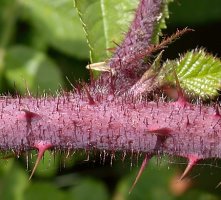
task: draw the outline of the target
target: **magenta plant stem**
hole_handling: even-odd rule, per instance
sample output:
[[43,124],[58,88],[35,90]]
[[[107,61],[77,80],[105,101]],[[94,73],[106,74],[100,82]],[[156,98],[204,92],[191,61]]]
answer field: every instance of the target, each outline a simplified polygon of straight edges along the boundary
[[[141,0],[136,11],[134,19],[127,33],[123,42],[117,48],[113,56],[110,60],[109,64],[112,69],[116,72],[114,77],[115,89],[119,92],[124,92],[138,81],[146,70],[150,67],[150,64],[145,63],[142,59],[136,59],[137,54],[145,51],[151,44],[152,35],[154,30],[155,25],[157,24],[159,19],[161,15],[163,5],[161,0]],[[132,58],[134,62],[129,62]]]
[[[89,104],[87,99],[80,95],[76,95],[71,93],[67,95],[53,98],[41,98],[37,99],[31,98],[7,98],[0,101],[1,118],[0,123],[0,148],[3,150],[13,150],[18,152],[35,148],[38,148],[37,144],[43,144],[50,148],[75,150],[79,149],[92,150],[104,150],[112,152],[120,151],[152,153],[177,155],[187,157],[195,155],[199,158],[203,158],[220,157],[221,148],[220,143],[221,131],[221,120],[220,116],[216,114],[213,108],[194,105],[189,105],[182,107],[173,103],[169,103],[141,102],[124,97],[109,101],[105,99],[98,100],[92,105]],[[159,144],[156,145],[157,140]]]

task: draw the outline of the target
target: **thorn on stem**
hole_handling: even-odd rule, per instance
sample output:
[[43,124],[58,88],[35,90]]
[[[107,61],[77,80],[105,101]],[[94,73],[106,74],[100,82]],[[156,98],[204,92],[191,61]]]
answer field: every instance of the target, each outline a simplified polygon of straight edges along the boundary
[[189,126],[190,124],[189,116],[187,114],[187,117],[186,126]]
[[134,182],[133,183],[133,184],[130,189],[129,192],[130,195],[132,191],[136,185],[142,174],[147,165],[149,160],[151,159],[152,155],[148,154],[146,154],[141,166],[137,175]]
[[32,170],[31,174],[29,178],[30,181],[31,179],[34,174],[34,172],[35,172],[40,161],[44,154],[44,152],[52,147],[52,144],[44,141],[40,141],[33,146],[38,149],[38,155],[33,169]]
[[185,107],[187,105],[187,101],[182,89],[175,69],[174,67],[174,75],[176,83],[177,88],[178,98],[176,103],[182,107]]
[[156,129],[152,128],[148,128],[148,133],[152,133],[158,136],[163,137],[167,137],[171,136],[172,129],[165,127],[161,128],[154,128]]
[[185,170],[181,176],[179,180],[180,181],[182,181],[187,175],[196,164],[200,159],[198,156],[193,155],[189,155],[188,158],[188,164]]
[[25,109],[20,110],[24,112],[24,114],[19,115],[18,118],[20,120],[26,120],[30,122],[34,119],[39,119],[42,117],[38,114],[27,110]]
[[89,105],[94,105],[95,103],[94,99],[93,98],[89,92],[86,85],[85,87],[84,85],[84,88],[86,92],[87,98],[88,96]]

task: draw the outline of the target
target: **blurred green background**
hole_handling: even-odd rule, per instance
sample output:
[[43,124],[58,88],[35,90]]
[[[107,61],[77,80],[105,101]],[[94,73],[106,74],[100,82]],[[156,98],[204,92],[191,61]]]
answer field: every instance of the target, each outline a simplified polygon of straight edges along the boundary
[[[137,161],[136,156],[131,160],[129,155],[126,161],[121,161],[122,155],[118,155],[112,166],[108,156],[104,164],[99,155],[90,157],[90,161],[85,161],[87,155],[83,152],[76,152],[67,156],[67,152],[47,152],[31,181],[27,180],[36,157],[36,152],[34,151],[23,155],[19,158],[1,159],[0,164],[0,200],[34,200],[40,199],[44,200],[51,199],[61,200],[65,199],[82,200],[123,200],[130,199],[141,200],[145,199],[152,200],[171,199],[186,200],[190,199],[209,200],[216,200],[221,199],[221,188],[215,188],[221,179],[220,171],[221,163],[215,159],[199,164],[192,172],[187,180],[177,184],[177,179],[186,165],[185,160],[165,157],[152,159],[149,165],[132,193],[128,195],[129,189],[133,182],[142,160]],[[61,88],[68,91],[72,89],[69,82],[90,79],[85,67],[89,62],[89,50],[79,18],[71,0],[0,0],[0,91],[2,95],[11,94],[26,94],[27,87],[33,95],[45,92],[53,94]],[[221,58],[221,0],[180,0],[170,4],[170,18],[167,22],[168,29],[162,31],[166,35],[170,35],[178,28],[189,27],[196,30],[184,36],[169,47],[164,54],[164,58],[176,58],[180,54],[190,49],[203,46],[209,52]],[[6,152],[1,154],[2,158],[6,156]]]

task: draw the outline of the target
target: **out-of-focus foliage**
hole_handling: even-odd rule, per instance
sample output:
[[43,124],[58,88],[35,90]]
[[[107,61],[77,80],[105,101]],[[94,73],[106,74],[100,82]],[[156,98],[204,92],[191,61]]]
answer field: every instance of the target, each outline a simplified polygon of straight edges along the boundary
[[[73,79],[70,75],[76,78],[79,78],[79,74],[79,69],[84,67],[87,62],[89,54],[88,48],[82,27],[78,18],[77,13],[73,7],[73,2],[66,0],[57,0],[53,1],[49,0],[45,1],[41,0],[34,1],[30,0],[19,1],[15,0],[1,0],[0,5],[0,73],[0,81],[1,79],[0,90],[1,92],[14,91],[14,87],[20,93],[24,93],[27,86],[35,95],[38,91],[39,95],[43,90],[54,92],[61,87],[65,88],[65,76],[69,75],[68,79]],[[67,63],[64,58],[73,62]],[[80,63],[84,66],[79,66]],[[71,73],[76,72],[76,74]]]
[[16,84],[17,89],[22,92],[23,90],[25,93],[26,84],[30,91],[35,92],[43,90],[48,87],[54,93],[59,86],[59,84],[62,84],[62,80],[61,73],[55,63],[50,59],[46,55],[40,51],[36,51],[36,50],[26,46],[13,46],[7,49],[6,54],[4,59],[5,77],[8,81],[10,85]]
[[[28,155],[21,155],[21,159],[0,159],[0,199],[6,200],[63,199],[77,200],[92,199],[105,200],[109,199],[116,200],[134,199],[138,200],[151,199],[156,200],[167,199],[190,200],[194,199],[213,200],[218,200],[220,194],[219,189],[214,190],[216,185],[221,179],[218,168],[203,166],[203,173],[199,170],[193,171],[188,181],[181,184],[183,190],[178,187],[177,180],[181,171],[171,165],[163,159],[153,159],[141,178],[131,195],[127,195],[138,170],[136,158],[132,161],[114,161],[112,168],[108,159],[104,165],[99,157],[91,158],[89,162],[84,161],[88,156],[72,152],[47,152],[31,181],[28,181],[28,175],[33,167],[36,156],[34,151]],[[36,94],[37,90],[41,95],[43,90],[53,94],[61,87],[66,88],[71,88],[65,77],[67,76],[71,80],[88,77],[85,73],[85,66],[89,61],[89,50],[80,20],[71,0],[0,0],[0,93],[16,93],[23,94],[28,86],[31,93]],[[113,47],[113,41],[118,43],[122,40],[124,31],[126,32],[138,1],[134,0],[111,1],[107,0],[100,1],[92,0],[75,0],[80,6],[79,12],[83,13],[82,17],[87,21],[90,32],[88,37],[90,48],[94,50],[93,59],[103,61],[108,57],[107,48]],[[200,23],[202,25],[213,20],[219,21],[221,17],[220,13],[221,5],[221,0],[180,0],[173,3],[170,11],[172,17],[168,24],[178,25],[175,23],[194,24]],[[140,167],[141,160],[137,163]],[[1,155],[2,158],[8,155]]]
[[221,4],[220,0],[213,0],[212,2],[208,0],[176,0],[178,1],[174,1],[174,3],[170,5],[170,11],[171,15],[175,14],[175,16],[171,18],[170,23],[182,25],[186,25],[190,26],[195,25],[202,25],[208,23],[220,22],[221,20]]
[[32,26],[36,29],[38,36],[36,34],[35,37],[40,37],[46,45],[50,45],[55,48],[65,53],[82,59],[88,57],[88,47],[85,41],[85,37],[81,26],[78,19],[77,14],[73,8],[73,3],[69,0],[63,0],[61,1],[57,0],[53,1],[49,0],[21,0],[20,3],[24,7],[24,11],[23,18],[28,21],[29,21]]

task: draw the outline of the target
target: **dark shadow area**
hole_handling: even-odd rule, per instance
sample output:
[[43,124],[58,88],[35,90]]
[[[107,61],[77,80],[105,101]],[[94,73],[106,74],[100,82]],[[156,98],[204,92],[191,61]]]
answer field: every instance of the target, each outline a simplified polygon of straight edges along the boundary
[[[188,27],[195,30],[184,35],[179,39],[173,43],[169,45],[168,49],[166,50],[164,54],[164,58],[172,59],[177,58],[180,53],[184,53],[189,50],[202,47],[206,49],[208,53],[209,52],[218,57],[221,57],[221,23],[210,23],[212,24],[207,24],[199,26],[194,26]],[[169,25],[167,30],[164,32],[166,35],[170,35],[174,33],[178,29],[182,29],[186,27],[182,26],[173,26]]]

